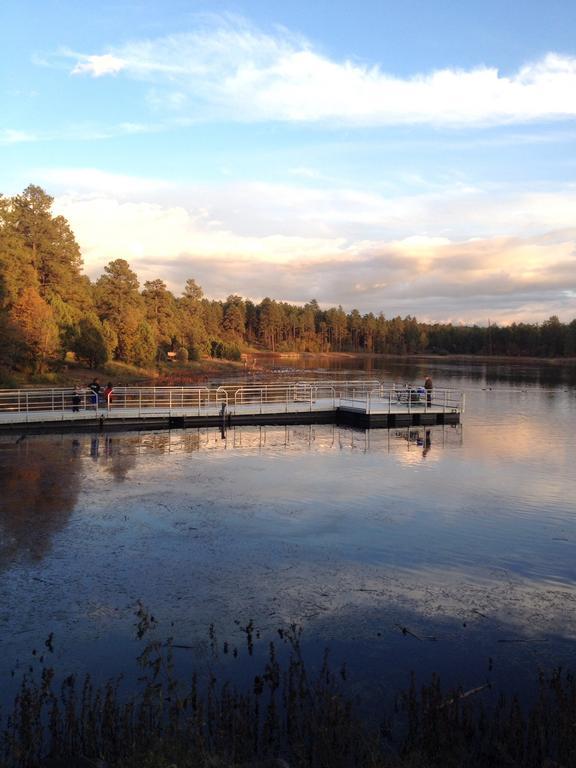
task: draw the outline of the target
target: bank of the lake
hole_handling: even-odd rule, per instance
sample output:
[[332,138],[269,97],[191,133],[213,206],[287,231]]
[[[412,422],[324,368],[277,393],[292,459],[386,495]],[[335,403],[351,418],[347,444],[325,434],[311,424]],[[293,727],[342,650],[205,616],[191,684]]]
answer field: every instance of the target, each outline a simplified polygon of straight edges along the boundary
[[340,369],[358,370],[385,368],[387,364],[425,365],[440,366],[449,363],[494,366],[561,368],[571,369],[576,368],[576,358],[570,357],[545,358],[541,357],[517,356],[442,354],[411,354],[407,355],[358,352],[273,352],[268,350],[247,348],[238,361],[206,357],[185,364],[167,363],[151,368],[143,368],[118,362],[111,362],[101,368],[88,368],[73,361],[68,361],[57,366],[55,370],[41,374],[20,373],[14,372],[3,374],[2,386],[10,388],[41,387],[71,387],[85,385],[95,378],[102,382],[112,381],[116,385],[143,385],[172,386],[202,384],[220,379],[242,377],[252,378],[268,374],[276,374],[279,369],[304,370],[316,362],[319,369],[336,371]]

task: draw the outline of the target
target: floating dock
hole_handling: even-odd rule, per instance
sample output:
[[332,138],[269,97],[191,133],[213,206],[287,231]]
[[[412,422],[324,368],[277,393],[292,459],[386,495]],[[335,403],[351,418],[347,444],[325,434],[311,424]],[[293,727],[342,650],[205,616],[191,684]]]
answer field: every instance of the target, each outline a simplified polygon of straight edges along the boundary
[[332,423],[368,428],[382,428],[459,423],[464,410],[464,394],[455,390],[435,388],[429,393],[418,387],[361,380],[357,381],[311,381],[249,385],[228,384],[216,387],[116,387],[107,401],[97,397],[88,389],[44,389],[0,390],[0,431],[124,430],[131,429],[280,424]]

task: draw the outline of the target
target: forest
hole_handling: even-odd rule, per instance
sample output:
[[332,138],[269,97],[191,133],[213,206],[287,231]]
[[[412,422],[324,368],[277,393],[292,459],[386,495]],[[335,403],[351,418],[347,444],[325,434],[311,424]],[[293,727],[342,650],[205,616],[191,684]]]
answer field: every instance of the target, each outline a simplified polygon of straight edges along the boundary
[[576,357],[576,319],[564,324],[555,315],[542,323],[514,323],[510,325],[469,326],[420,322],[413,316],[387,318],[384,307],[379,314],[345,311],[341,306],[322,309],[315,300],[302,304],[291,304],[266,297],[258,303],[234,294],[221,301],[207,298],[192,276],[187,280],[181,295],[175,296],[160,278],[142,284],[125,259],[111,261],[97,280],[91,281],[83,272],[82,253],[67,219],[52,213],[53,198],[38,186],[31,185],[14,197],[0,196],[0,370],[36,373],[55,369],[66,360],[76,360],[89,367],[100,367],[113,360],[149,368],[173,360],[181,364],[207,356],[237,360],[245,348],[278,352],[364,352],[402,355],[419,353],[557,357]]

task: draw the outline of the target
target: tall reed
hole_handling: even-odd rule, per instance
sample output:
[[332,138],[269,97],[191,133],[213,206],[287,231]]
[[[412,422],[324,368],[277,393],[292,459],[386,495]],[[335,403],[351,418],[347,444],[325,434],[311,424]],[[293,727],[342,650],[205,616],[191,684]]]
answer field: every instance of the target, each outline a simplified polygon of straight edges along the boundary
[[[248,687],[218,678],[211,665],[205,673],[177,674],[174,654],[190,647],[146,637],[157,623],[143,606],[137,607],[137,634],[145,644],[138,660],[139,676],[135,691],[128,692],[121,678],[97,686],[89,675],[60,677],[44,662],[23,677],[12,711],[0,722],[0,765],[4,768],[95,768],[226,768],[278,766],[293,768],[458,768],[472,768],[576,766],[576,677],[560,670],[548,677],[539,676],[537,700],[528,708],[515,697],[497,696],[494,704],[483,702],[490,685],[484,684],[471,691],[444,691],[438,676],[420,688],[414,679],[408,689],[397,696],[395,708],[368,722],[346,691],[347,668],[334,669],[327,650],[320,665],[305,664],[299,628],[278,629],[278,639],[267,644],[267,651]],[[246,651],[218,641],[213,626],[209,632],[211,653],[227,655],[245,665],[259,635],[251,621],[242,629],[246,638]]]

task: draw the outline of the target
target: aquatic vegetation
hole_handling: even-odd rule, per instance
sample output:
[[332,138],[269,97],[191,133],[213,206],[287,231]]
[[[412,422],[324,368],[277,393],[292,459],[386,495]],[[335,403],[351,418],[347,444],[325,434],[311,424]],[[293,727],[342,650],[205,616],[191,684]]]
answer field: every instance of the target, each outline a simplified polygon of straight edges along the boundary
[[[24,677],[11,712],[0,721],[0,765],[5,768],[97,766],[101,768],[240,768],[402,768],[462,766],[467,768],[576,766],[576,676],[560,670],[538,680],[538,695],[530,706],[502,694],[487,702],[482,699],[491,686],[487,682],[473,689],[444,691],[438,676],[420,688],[413,679],[407,691],[397,694],[393,709],[367,721],[355,699],[347,693],[347,667],[334,668],[327,650],[320,664],[305,663],[300,630],[295,626],[278,629],[276,641],[267,641],[267,650],[249,686],[218,679],[210,664],[203,674],[195,670],[187,680],[176,672],[175,651],[194,647],[145,637],[156,632],[157,622],[141,603],[136,610],[136,635],[145,642],[138,660],[139,675],[135,691],[127,691],[122,678],[97,686],[89,675],[60,677],[45,661],[55,645],[53,635],[45,642],[46,654],[38,658],[38,673],[32,666]],[[209,627],[210,653],[214,659],[224,655],[245,664],[246,653],[227,641],[219,643],[214,626]],[[239,629],[245,634],[249,658],[260,635],[251,620]]]

